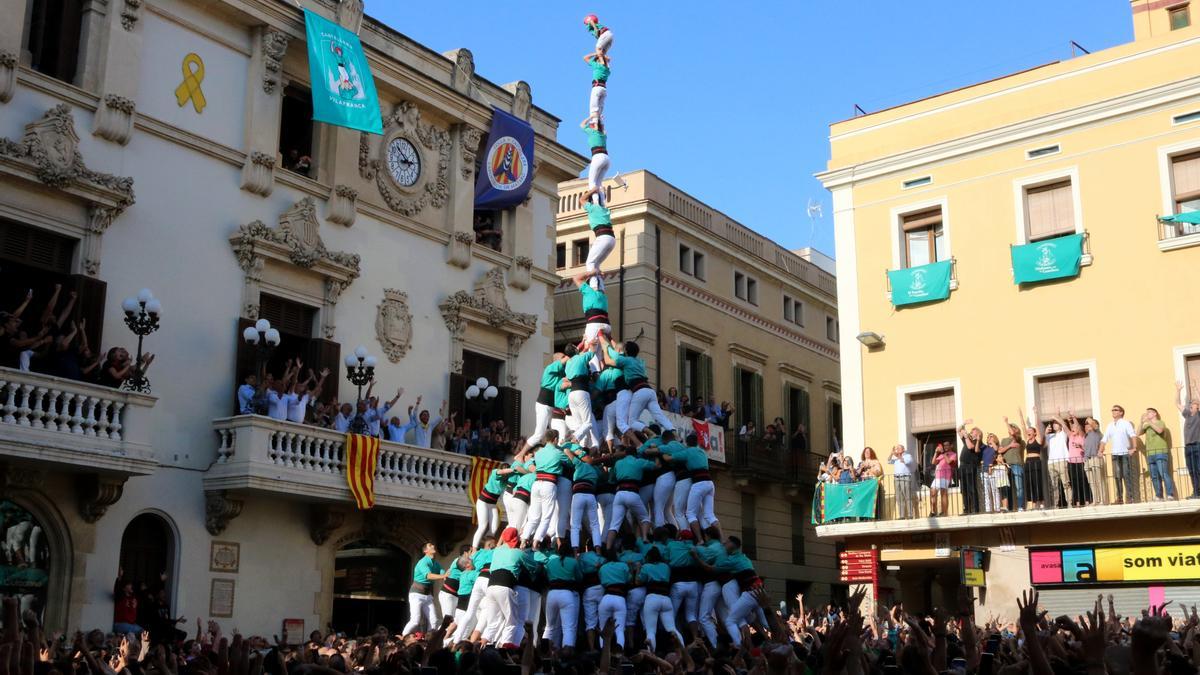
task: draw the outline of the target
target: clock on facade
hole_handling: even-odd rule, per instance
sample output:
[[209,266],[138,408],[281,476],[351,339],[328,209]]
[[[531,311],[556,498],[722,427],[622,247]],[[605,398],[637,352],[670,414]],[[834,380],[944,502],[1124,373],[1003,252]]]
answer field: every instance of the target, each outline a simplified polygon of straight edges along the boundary
[[421,158],[414,146],[407,138],[399,137],[393,139],[387,147],[387,165],[389,173],[396,184],[403,187],[413,187],[419,179],[421,170]]

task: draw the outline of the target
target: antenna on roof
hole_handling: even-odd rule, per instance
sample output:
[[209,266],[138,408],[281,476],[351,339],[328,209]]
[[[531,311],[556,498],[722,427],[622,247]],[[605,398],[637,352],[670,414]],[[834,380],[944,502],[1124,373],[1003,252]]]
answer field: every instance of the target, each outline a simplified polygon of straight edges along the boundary
[[854,104],[854,116],[856,117],[860,115],[866,115],[868,114],[859,104]]
[[811,246],[815,235],[815,224],[817,219],[823,219],[823,208],[820,202],[809,198],[807,205],[806,212],[810,221],[810,234],[808,242]]
[[1086,54],[1090,54],[1091,52],[1077,43],[1076,41],[1070,39],[1069,43],[1071,48],[1072,54],[1072,58],[1077,56],[1077,51]]

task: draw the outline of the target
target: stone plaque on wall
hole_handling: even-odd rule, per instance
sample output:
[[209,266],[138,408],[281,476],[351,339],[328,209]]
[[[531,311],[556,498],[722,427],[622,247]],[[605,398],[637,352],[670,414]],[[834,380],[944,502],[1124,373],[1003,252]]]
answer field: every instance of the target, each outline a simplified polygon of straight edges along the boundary
[[234,609],[235,579],[220,579],[214,578],[211,583],[209,616],[216,618],[232,618]]
[[212,541],[210,551],[210,572],[238,573],[240,564],[240,544],[231,542]]

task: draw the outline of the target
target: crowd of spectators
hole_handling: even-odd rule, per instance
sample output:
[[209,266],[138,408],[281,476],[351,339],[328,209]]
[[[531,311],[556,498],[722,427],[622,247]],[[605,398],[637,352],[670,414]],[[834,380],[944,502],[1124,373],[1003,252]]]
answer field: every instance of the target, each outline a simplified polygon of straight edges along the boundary
[[[33,289],[29,290],[20,304],[11,311],[0,311],[0,366],[117,388],[136,373],[138,366],[125,348],[116,345],[105,351],[93,351],[88,339],[86,319],[72,320],[72,315],[77,315],[77,293],[71,290],[60,307],[62,285],[56,284],[52,293],[42,306],[36,324],[23,316],[35,300]],[[154,361],[154,353],[144,353],[139,368],[144,373]]]

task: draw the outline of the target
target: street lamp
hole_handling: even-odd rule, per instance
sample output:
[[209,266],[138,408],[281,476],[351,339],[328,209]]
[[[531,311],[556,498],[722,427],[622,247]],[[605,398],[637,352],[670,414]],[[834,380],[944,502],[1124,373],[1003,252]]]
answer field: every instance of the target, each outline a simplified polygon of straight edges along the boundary
[[350,383],[356,385],[358,391],[354,418],[350,421],[349,432],[356,434],[365,434],[368,429],[367,423],[360,410],[362,399],[362,387],[372,381],[376,364],[376,358],[369,355],[365,347],[360,344],[352,353],[345,358],[345,364],[347,368],[347,378]]
[[251,403],[254,414],[263,415],[268,415],[268,402],[265,385],[265,369],[271,353],[280,343],[280,335],[278,330],[271,327],[270,323],[266,318],[258,320],[253,326],[247,326],[244,330],[242,336],[245,343],[256,348],[256,364],[255,371],[258,382],[258,386]]
[[479,403],[480,417],[480,426],[483,422],[483,413],[485,404],[489,403],[498,396],[498,389],[494,386],[490,385],[488,380],[484,377],[480,377],[474,383],[467,387],[465,394],[465,398],[469,401],[481,399]]
[[138,336],[137,354],[132,374],[122,384],[122,390],[151,393],[150,381],[145,376],[142,360],[144,337],[158,329],[161,310],[161,302],[153,296],[151,290],[142,288],[135,297],[126,298],[122,303],[122,308],[125,313],[125,322],[131,331]]

